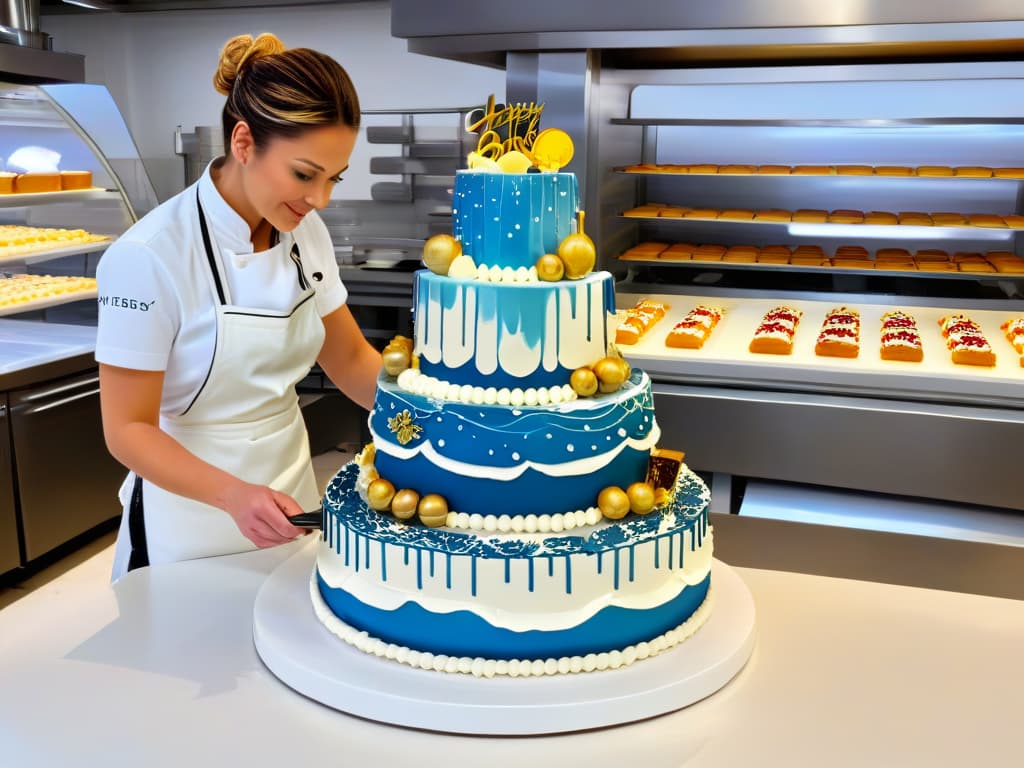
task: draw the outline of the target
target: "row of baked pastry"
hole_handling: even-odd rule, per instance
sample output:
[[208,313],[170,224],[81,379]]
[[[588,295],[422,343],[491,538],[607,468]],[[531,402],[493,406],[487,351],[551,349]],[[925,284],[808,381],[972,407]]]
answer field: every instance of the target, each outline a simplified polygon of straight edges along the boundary
[[794,246],[774,245],[765,246],[676,243],[646,242],[630,248],[619,257],[622,261],[690,262],[714,262],[786,265],[843,269],[869,269],[901,271],[991,273],[1024,274],[1024,259],[1009,251],[969,252],[950,252],[940,249],[921,249],[913,252],[900,248],[882,248],[872,253],[862,246],[839,246],[829,257],[821,246],[811,245]]
[[629,173],[650,173],[700,175],[804,175],[808,176],[831,175],[909,177],[932,177],[991,178],[1024,179],[1024,167],[948,166],[937,165],[907,166],[847,164],[841,165],[772,165],[726,164],[722,165],[702,163],[690,164],[657,164],[644,163],[626,166],[622,170]]
[[0,261],[79,245],[83,245],[110,240],[109,236],[94,234],[82,229],[44,228],[13,225],[0,225]]
[[[996,364],[996,354],[979,325],[965,314],[956,314],[942,317],[938,324],[954,364],[992,367]],[[816,339],[815,354],[819,356],[854,358],[859,356],[861,341],[861,314],[855,309],[843,306],[834,308],[827,313]],[[753,354],[791,355],[796,334],[804,313],[800,308],[782,305],[766,311],[754,332],[747,348]],[[882,315],[879,342],[879,354],[882,359],[921,363],[925,354],[915,318],[903,310],[892,310]],[[670,330],[665,339],[666,347],[700,349],[723,318],[724,310],[716,306],[698,305]],[[616,335],[617,344],[633,345],[664,317],[669,307],[664,303],[644,299],[625,312]],[[1006,320],[1001,327],[1024,368],[1024,317]]]
[[820,209],[798,209],[794,211],[783,209],[719,209],[700,207],[695,208],[658,203],[648,203],[623,212],[623,216],[633,218],[684,219],[696,220],[737,221],[768,223],[813,223],[924,226],[1000,228],[1024,229],[1024,216],[1012,214],[1002,216],[989,213],[929,212],[905,211],[896,213],[881,211],[864,211],[852,209],[839,209],[831,211]]
[[0,172],[0,194],[25,194],[88,189],[92,187],[92,173],[88,171],[69,171],[24,173]]
[[0,307],[9,307],[35,301],[80,293],[88,293],[96,290],[96,282],[95,278],[80,277],[41,275],[17,275],[10,277],[0,277]]

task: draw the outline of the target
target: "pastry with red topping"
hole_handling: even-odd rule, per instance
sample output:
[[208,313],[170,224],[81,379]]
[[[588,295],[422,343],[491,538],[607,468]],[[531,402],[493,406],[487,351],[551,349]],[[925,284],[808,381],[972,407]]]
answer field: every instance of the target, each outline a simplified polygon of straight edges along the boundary
[[996,356],[978,324],[962,313],[941,318],[939,322],[942,334],[952,355],[952,360],[955,364],[959,364],[991,367],[996,364]]
[[675,325],[666,338],[666,346],[676,348],[700,349],[722,318],[723,312],[721,308],[703,305],[699,305],[689,312],[680,322]]
[[1008,341],[1020,357],[1020,365],[1024,368],[1024,317],[1021,317],[1005,321],[1001,327]]
[[624,317],[616,331],[616,344],[631,345],[637,343],[642,336],[654,325],[663,318],[669,308],[668,304],[647,299],[642,299],[633,307],[625,310]]
[[859,353],[860,327],[860,316],[857,311],[846,307],[839,307],[831,310],[826,316],[815,345],[815,355],[851,358],[856,358]]
[[793,341],[797,327],[803,314],[802,310],[786,306],[778,306],[768,311],[757,328],[749,345],[750,352],[757,353],[786,355],[792,353]]
[[915,319],[911,315],[899,310],[894,310],[882,315],[880,354],[882,359],[910,362],[921,362],[923,358],[923,348],[919,331]]

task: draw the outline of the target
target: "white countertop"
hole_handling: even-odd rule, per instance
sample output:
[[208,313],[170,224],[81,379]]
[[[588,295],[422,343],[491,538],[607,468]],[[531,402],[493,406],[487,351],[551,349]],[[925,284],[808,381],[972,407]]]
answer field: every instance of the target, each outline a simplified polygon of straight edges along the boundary
[[79,355],[94,353],[97,330],[95,326],[83,326],[35,321],[0,319],[0,375]]
[[133,571],[112,590],[67,590],[60,612],[30,595],[0,612],[0,763],[23,768],[38,766],[364,766],[604,766],[903,766],[1018,765],[1021,753],[1019,727],[1024,701],[1024,601],[737,567],[753,594],[757,612],[758,645],[745,669],[718,694],[678,712],[623,727],[539,738],[495,738],[452,736],[392,727],[344,715],[294,693],[263,667],[252,644],[252,604],[265,577],[302,543],[267,551]]

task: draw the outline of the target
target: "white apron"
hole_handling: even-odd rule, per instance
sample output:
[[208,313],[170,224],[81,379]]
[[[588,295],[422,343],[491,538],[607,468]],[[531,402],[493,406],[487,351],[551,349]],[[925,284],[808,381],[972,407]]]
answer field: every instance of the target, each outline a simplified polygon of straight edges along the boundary
[[[219,250],[212,244],[198,195],[196,205],[202,241],[195,244],[206,257],[210,286],[217,300],[215,349],[208,376],[188,408],[177,417],[160,417],[160,427],[201,459],[245,481],[270,487],[294,498],[304,511],[313,511],[320,503],[312,467],[307,433],[298,404],[295,385],[306,376],[321,350],[326,333],[314,299],[314,292],[303,272],[298,247],[288,235],[276,247],[293,259],[303,294],[291,312],[280,313],[231,305]],[[239,530],[226,511],[168,492],[143,479],[139,485],[131,472],[119,493],[124,509],[115,552],[112,580],[118,579],[132,567],[249,551],[256,548]],[[131,503],[141,490],[141,505]]]

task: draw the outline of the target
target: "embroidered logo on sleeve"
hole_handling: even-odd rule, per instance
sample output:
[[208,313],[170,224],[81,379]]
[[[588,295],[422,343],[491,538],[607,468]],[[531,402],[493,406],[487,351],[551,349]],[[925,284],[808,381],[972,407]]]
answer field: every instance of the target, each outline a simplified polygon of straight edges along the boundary
[[147,302],[132,298],[116,296],[98,296],[97,301],[100,306],[106,306],[146,312],[156,303],[155,299]]

